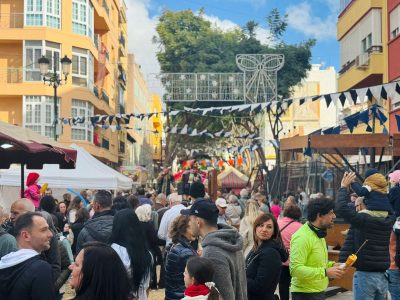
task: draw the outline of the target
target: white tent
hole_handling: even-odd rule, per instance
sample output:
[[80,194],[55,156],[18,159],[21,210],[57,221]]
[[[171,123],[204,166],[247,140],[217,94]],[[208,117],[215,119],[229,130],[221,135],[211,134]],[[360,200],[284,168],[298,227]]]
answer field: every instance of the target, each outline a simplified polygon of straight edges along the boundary
[[[75,169],[59,169],[57,165],[44,165],[43,169],[39,170],[34,170],[26,169],[25,176],[30,172],[36,172],[40,174],[39,184],[47,183],[52,190],[54,195],[54,189],[60,190],[60,194],[65,193],[67,188],[71,188],[75,190],[90,189],[125,190],[132,189],[132,180],[104,164],[90,154],[83,148],[74,144],[70,147],[77,150],[77,160]],[[3,201],[3,205],[9,201],[4,201],[5,196],[10,197],[10,193],[5,190],[12,187],[20,189],[20,168],[11,168],[7,170],[0,170],[0,184]]]

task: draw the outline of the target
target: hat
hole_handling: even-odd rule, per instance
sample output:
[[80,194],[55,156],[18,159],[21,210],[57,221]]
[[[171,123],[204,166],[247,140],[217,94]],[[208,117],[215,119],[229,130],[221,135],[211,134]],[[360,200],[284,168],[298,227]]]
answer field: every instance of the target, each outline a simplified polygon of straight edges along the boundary
[[400,170],[396,170],[388,175],[391,181],[395,183],[399,183],[400,181]]
[[215,203],[215,205],[220,207],[222,208],[226,208],[227,206],[227,201],[223,198],[218,198]]
[[377,169],[373,168],[369,169],[368,169],[365,174],[365,178],[367,178],[372,175],[378,173],[379,173]]
[[208,200],[203,199],[199,199],[188,209],[184,209],[179,212],[183,215],[191,215],[196,216],[203,219],[208,220],[214,223],[216,223],[218,218],[218,209],[214,203]]
[[32,172],[28,174],[26,184],[28,187],[35,183],[40,176],[39,174],[35,172]]
[[195,181],[190,185],[189,194],[191,197],[196,198],[203,198],[205,195],[205,189],[204,185],[200,182],[199,181]]

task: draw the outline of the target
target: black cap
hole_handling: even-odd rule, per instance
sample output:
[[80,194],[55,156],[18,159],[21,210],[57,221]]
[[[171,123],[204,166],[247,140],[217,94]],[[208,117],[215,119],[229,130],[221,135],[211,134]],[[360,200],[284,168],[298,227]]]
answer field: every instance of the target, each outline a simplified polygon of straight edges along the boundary
[[184,209],[179,212],[183,215],[192,215],[207,220],[211,222],[216,223],[218,218],[218,213],[219,211],[215,204],[212,201],[204,199],[199,199],[188,209]]
[[203,184],[204,183],[198,182],[200,181],[195,181],[190,185],[189,194],[191,197],[198,198],[203,198],[205,195],[205,188]]

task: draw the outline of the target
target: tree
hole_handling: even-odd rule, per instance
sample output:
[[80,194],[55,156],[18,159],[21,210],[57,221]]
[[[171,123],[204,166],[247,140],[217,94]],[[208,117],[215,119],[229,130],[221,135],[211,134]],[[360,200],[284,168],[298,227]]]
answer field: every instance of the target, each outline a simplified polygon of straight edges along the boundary
[[[278,10],[274,8],[266,19],[271,33],[272,41],[268,44],[262,44],[256,37],[256,31],[259,24],[253,20],[248,21],[244,27],[226,31],[213,27],[211,23],[203,18],[204,10],[197,15],[190,10],[186,10],[174,12],[165,9],[156,28],[158,35],[154,40],[159,46],[157,56],[163,73],[186,72],[240,72],[234,60],[237,54],[259,54],[268,53],[285,54],[285,64],[278,74],[278,94],[280,99],[291,97],[292,90],[306,75],[310,68],[311,48],[315,45],[315,40],[309,40],[299,44],[287,44],[281,39],[287,27],[286,16],[281,16]],[[259,133],[261,126],[251,119],[240,119],[230,116],[211,122],[209,118],[193,118],[183,115],[174,119],[174,123],[185,122],[194,127],[199,128],[207,127],[207,129],[216,131],[222,128],[226,128],[227,124],[237,124],[236,128],[240,128],[250,133]],[[268,112],[268,119],[273,137],[277,139],[282,128],[280,118],[282,112]],[[177,149],[181,142],[187,143],[186,136],[171,137],[167,136],[167,145],[174,144]],[[211,104],[198,102],[193,104],[185,103],[185,106],[207,107]],[[221,106],[234,104],[223,102],[213,102],[212,106]],[[171,109],[183,108],[183,104],[171,104]],[[169,155],[169,160],[173,158],[174,149],[165,150]],[[264,151],[260,148],[259,155],[264,163]],[[173,143],[169,143],[169,139],[173,139]]]

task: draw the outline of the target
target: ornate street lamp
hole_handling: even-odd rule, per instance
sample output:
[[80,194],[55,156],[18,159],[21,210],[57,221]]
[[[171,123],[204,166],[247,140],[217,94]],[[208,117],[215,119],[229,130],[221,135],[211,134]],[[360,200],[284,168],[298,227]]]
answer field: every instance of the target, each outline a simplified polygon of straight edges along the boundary
[[57,125],[58,121],[57,100],[57,88],[61,85],[66,83],[72,61],[66,56],[60,60],[62,68],[61,68],[64,78],[63,78],[57,73],[56,62],[54,54],[53,55],[53,73],[49,72],[49,67],[50,63],[49,59],[43,56],[38,60],[40,72],[43,77],[43,80],[46,85],[46,82],[49,86],[53,86],[54,92],[54,139],[57,140]]

